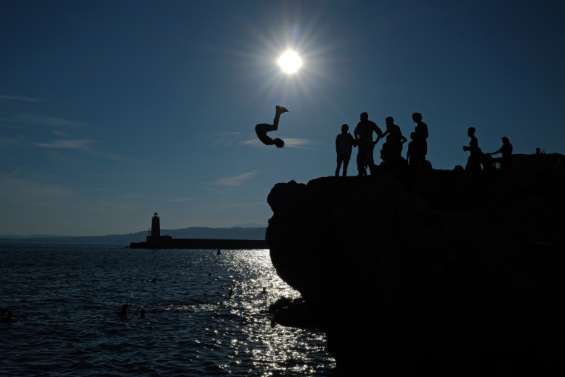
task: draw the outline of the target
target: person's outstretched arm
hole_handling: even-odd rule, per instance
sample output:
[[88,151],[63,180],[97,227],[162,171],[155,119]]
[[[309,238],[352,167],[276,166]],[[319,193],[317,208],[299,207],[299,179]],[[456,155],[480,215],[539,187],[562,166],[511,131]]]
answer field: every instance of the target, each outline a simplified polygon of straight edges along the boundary
[[503,147],[501,147],[501,148],[494,152],[488,153],[486,154],[493,155],[497,154],[502,153],[503,149]]
[[381,137],[383,136],[383,132],[377,124],[373,122],[370,123],[372,123],[371,125],[373,130],[377,135],[377,137]]
[[349,133],[349,138],[352,146],[355,147],[357,147],[358,144],[355,138],[350,134]]

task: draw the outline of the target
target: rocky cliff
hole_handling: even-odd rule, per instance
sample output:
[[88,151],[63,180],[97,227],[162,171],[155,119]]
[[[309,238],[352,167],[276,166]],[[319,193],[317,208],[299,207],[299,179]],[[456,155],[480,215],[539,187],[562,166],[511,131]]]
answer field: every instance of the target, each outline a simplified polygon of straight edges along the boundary
[[517,156],[513,171],[494,171],[475,177],[454,171],[376,170],[371,177],[321,178],[302,184],[293,182],[275,184],[267,199],[274,213],[267,230],[272,262],[281,278],[300,292],[312,315],[328,335],[328,349],[336,357],[338,368],[347,375],[378,371],[392,375],[421,375],[427,372],[443,375],[517,375],[527,371],[552,373],[564,371],[564,330],[563,289],[565,285],[564,264],[565,169],[562,155],[546,156]]

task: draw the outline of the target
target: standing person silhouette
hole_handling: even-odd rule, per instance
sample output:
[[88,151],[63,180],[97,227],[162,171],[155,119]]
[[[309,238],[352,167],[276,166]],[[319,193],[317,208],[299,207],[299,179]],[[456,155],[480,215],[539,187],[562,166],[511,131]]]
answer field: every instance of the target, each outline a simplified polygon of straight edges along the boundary
[[482,170],[481,165],[482,156],[482,152],[479,147],[478,140],[475,134],[477,130],[473,127],[469,127],[467,133],[469,138],[470,138],[468,146],[463,146],[463,150],[470,152],[470,153],[466,167],[466,171],[474,175],[480,174]]
[[513,147],[510,142],[508,137],[504,136],[502,139],[502,144],[501,148],[494,152],[487,154],[489,155],[500,154],[502,155],[501,162],[501,169],[506,170],[510,169],[512,165],[512,159]]
[[407,154],[406,158],[408,162],[408,165],[412,167],[417,167],[421,166],[419,163],[418,159],[421,155],[421,151],[418,150],[418,144],[417,139],[416,132],[411,132],[410,137],[411,141],[408,143]]
[[[374,164],[373,159],[373,147],[383,134],[382,130],[373,122],[368,119],[368,114],[364,112],[360,114],[360,121],[357,125],[354,131],[355,138],[355,142],[358,147],[357,163],[358,173],[359,176],[367,176],[366,168],[369,166],[371,169]],[[377,135],[377,140],[373,142],[372,135],[374,131]]]
[[427,138],[429,137],[427,124],[423,122],[423,118],[421,113],[416,112],[412,114],[412,119],[416,124],[414,132],[414,138],[410,137],[414,141],[413,152],[410,157],[409,165],[413,166],[422,167],[425,165],[426,158],[427,152]]
[[273,139],[267,135],[268,132],[277,130],[281,114],[288,112],[288,109],[282,106],[276,105],[275,116],[272,124],[261,123],[256,125],[255,129],[257,136],[262,143],[266,145],[274,145],[279,148],[284,147],[284,141],[279,138]]
[[342,176],[347,176],[347,171],[348,165],[351,155],[353,146],[355,146],[355,140],[349,132],[349,127],[346,123],[341,126],[341,133],[337,135],[336,140],[336,144],[337,164],[335,172],[335,176],[338,177],[340,169],[343,163],[343,171]]

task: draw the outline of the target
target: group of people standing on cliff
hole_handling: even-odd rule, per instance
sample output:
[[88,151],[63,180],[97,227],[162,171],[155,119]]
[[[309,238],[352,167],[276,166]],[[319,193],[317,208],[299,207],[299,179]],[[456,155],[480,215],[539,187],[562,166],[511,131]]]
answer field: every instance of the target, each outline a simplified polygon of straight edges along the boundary
[[[371,174],[375,167],[374,158],[374,147],[381,139],[385,139],[380,154],[383,167],[400,167],[406,164],[410,167],[418,169],[431,169],[431,164],[426,158],[428,149],[427,140],[429,136],[428,127],[424,121],[421,113],[416,112],[412,114],[412,119],[415,125],[413,132],[411,132],[405,160],[402,156],[403,144],[409,140],[403,136],[400,128],[395,122],[394,118],[390,116],[385,119],[386,128],[384,133],[376,123],[370,120],[367,113],[363,111],[360,115],[360,120],[357,124],[352,136],[346,123],[341,126],[341,133],[337,135],[335,144],[337,156],[336,177],[342,170],[342,176],[347,176],[347,171],[353,148],[358,147],[357,162],[358,176],[367,176],[367,168]],[[511,168],[513,147],[507,136],[502,137],[502,145],[500,149],[491,153],[484,153],[480,150],[475,127],[468,127],[469,144],[463,146],[463,150],[469,152],[469,157],[465,170],[471,174],[475,174],[494,169],[494,162],[492,155],[501,154],[500,165],[502,170]],[[274,145],[279,148],[283,148],[285,144],[281,138],[271,138],[267,133],[278,130],[280,116],[289,111],[286,107],[277,105],[275,109],[275,116],[272,124],[263,123],[255,125],[255,130],[258,138],[264,145]],[[373,134],[378,135],[373,141]]]
[[[349,127],[346,123],[341,126],[341,133],[336,136],[337,167],[334,175],[339,176],[340,170],[344,169],[342,175],[346,176],[349,161],[354,147],[358,147],[357,162],[358,176],[367,176],[367,169],[371,170],[375,166],[374,159],[374,147],[381,139],[385,139],[380,154],[384,166],[394,167],[407,162],[409,166],[420,168],[430,167],[430,163],[426,160],[427,150],[428,128],[420,113],[413,113],[412,118],[415,124],[415,129],[410,135],[406,160],[402,157],[403,144],[408,141],[402,134],[400,127],[396,124],[394,118],[390,116],[385,119],[386,128],[384,133],[377,124],[369,119],[367,113],[363,112],[360,116],[360,120],[354,130],[354,136],[349,133]],[[377,135],[376,140],[373,140],[373,134]]]
[[[427,125],[423,120],[423,114],[416,112],[411,115],[415,125],[414,131],[411,132],[405,160],[402,156],[403,144],[408,141],[402,134],[400,127],[395,123],[394,118],[389,116],[385,119],[386,131],[382,131],[375,122],[369,120],[367,112],[363,112],[360,116],[360,120],[354,130],[353,136],[349,132],[349,127],[346,123],[341,126],[341,133],[337,135],[336,141],[337,164],[334,176],[339,176],[341,170],[343,176],[347,176],[347,170],[353,147],[358,147],[357,162],[358,176],[367,176],[367,168],[371,172],[375,165],[373,155],[375,146],[381,139],[386,138],[380,153],[383,167],[398,167],[406,164],[411,167],[419,169],[431,168],[431,164],[426,158],[428,148],[427,141],[429,134]],[[492,155],[501,154],[501,169],[506,170],[511,167],[513,147],[507,136],[502,137],[502,145],[500,149],[491,153],[483,153],[479,147],[475,127],[468,127],[469,145],[464,146],[463,150],[469,152],[469,157],[465,170],[472,174],[479,174],[483,171],[494,169],[494,161]],[[373,140],[373,133],[377,135],[376,140]]]

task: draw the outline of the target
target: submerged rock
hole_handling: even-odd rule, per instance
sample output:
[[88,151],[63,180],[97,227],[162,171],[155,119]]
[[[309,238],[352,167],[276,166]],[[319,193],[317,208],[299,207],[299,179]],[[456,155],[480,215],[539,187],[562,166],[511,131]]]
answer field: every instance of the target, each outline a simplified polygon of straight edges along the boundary
[[344,373],[379,371],[394,375],[418,375],[428,372],[450,375],[515,375],[529,371],[562,372],[564,368],[562,291],[565,286],[564,263],[565,170],[562,155],[516,156],[513,170],[508,172],[494,171],[478,177],[471,177],[462,172],[431,170],[425,171],[377,169],[372,177],[321,178],[302,184],[294,182],[276,184],[267,198],[274,214],[266,231],[272,262],[281,278],[300,292],[316,320],[328,335],[328,348]]
[[269,312],[272,318],[271,323],[273,327],[277,324],[290,327],[294,327],[311,330],[319,330],[319,324],[314,316],[310,306],[302,298],[292,299],[282,297],[269,306]]

